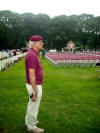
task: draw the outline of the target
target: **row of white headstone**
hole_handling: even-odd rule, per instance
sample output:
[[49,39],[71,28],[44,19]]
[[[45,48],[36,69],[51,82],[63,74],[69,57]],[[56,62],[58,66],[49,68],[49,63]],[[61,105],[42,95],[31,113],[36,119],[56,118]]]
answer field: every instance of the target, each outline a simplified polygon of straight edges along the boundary
[[16,62],[20,59],[26,55],[26,53],[22,53],[22,54],[11,57],[3,60],[0,60],[0,71],[1,71],[7,68],[9,65],[14,64],[14,62]]
[[100,60],[59,60],[55,61],[50,58],[51,57],[45,56],[47,60],[48,60],[53,64],[57,66],[66,67],[91,67],[89,66],[94,67],[95,67],[97,63],[100,63]]

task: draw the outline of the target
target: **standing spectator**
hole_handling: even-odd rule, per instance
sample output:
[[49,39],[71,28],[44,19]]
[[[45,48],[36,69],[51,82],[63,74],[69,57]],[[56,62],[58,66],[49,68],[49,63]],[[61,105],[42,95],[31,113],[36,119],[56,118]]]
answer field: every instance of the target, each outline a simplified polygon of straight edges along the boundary
[[12,55],[12,51],[10,49],[8,53],[9,55],[9,59]]
[[15,49],[13,52],[14,56],[16,56],[16,52],[17,53]]
[[43,47],[42,51],[41,49],[42,55],[43,60],[45,57],[45,49]]
[[27,111],[25,121],[25,123],[27,127],[28,131],[34,132],[36,133],[40,133],[44,132],[44,129],[39,128],[36,126],[37,122],[37,119],[39,108],[42,95],[42,89],[43,77],[43,73],[40,61],[39,54],[38,54],[40,50],[42,50],[43,45],[42,38],[41,36],[34,36],[30,37],[30,39],[31,48],[28,52],[25,58],[26,77],[26,86],[29,96],[29,102],[27,107]]

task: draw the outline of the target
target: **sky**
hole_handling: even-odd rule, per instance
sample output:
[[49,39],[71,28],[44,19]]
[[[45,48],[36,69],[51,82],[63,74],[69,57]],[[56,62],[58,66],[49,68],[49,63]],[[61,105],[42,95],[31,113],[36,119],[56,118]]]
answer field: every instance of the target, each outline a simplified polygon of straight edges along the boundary
[[23,13],[30,12],[36,15],[40,13],[49,15],[52,19],[55,16],[64,15],[68,15],[66,16],[73,15],[79,15],[84,13],[89,14],[93,14],[95,16],[100,16],[100,0],[0,0],[0,10],[8,10],[22,14]]

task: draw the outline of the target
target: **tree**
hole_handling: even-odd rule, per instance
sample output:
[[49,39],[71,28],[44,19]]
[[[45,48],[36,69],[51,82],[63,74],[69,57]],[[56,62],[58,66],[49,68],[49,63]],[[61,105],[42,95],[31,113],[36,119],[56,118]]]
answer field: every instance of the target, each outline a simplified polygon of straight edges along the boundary
[[61,50],[64,46],[65,48],[66,43],[70,41],[70,40],[74,41],[77,45],[79,48],[79,45],[85,49],[86,48],[90,48],[100,49],[100,16],[96,17],[90,14],[73,15],[69,16],[64,15],[58,16],[53,17],[55,18],[50,18],[48,15],[44,14],[39,14],[35,15],[32,13],[25,13],[21,14],[15,13],[7,10],[5,11],[0,11],[0,50],[5,49],[15,48],[17,49],[25,46],[26,45],[25,42],[29,41],[29,38],[30,36],[38,34],[43,36],[44,46],[47,50],[56,48],[57,50]]

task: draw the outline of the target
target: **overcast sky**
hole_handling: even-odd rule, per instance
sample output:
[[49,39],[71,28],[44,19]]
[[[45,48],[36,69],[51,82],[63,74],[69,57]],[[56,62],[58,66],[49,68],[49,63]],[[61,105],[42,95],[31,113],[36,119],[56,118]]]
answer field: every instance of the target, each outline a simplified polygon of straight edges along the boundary
[[21,13],[30,12],[34,14],[42,13],[45,14],[49,15],[51,18],[55,16],[62,15],[66,15],[68,16],[74,14],[78,15],[83,13],[92,14],[95,16],[100,16],[100,0],[0,0],[0,10],[12,10],[10,11]]

